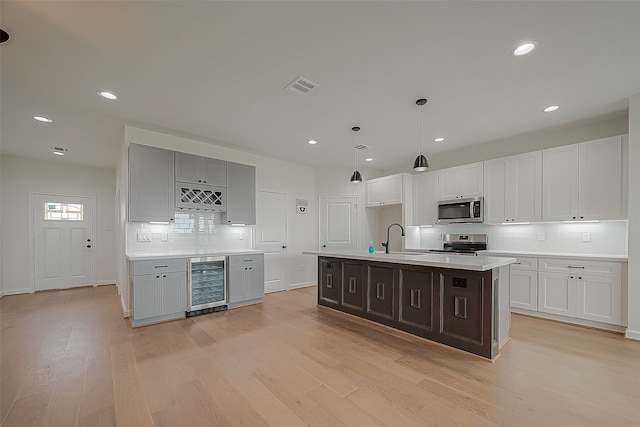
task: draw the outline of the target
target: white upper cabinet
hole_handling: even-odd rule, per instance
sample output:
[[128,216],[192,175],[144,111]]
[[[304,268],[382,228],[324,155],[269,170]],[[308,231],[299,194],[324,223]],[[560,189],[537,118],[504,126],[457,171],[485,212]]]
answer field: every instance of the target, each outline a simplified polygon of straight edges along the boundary
[[623,213],[623,198],[627,198],[623,191],[623,150],[621,137],[617,136],[584,143],[578,145],[579,165],[578,171],[579,207],[580,219],[596,220],[607,219],[625,219],[627,212]]
[[618,136],[573,145],[543,150],[543,221],[621,219],[626,218],[625,200],[625,170],[622,137]]
[[133,222],[138,221],[143,222],[156,221],[167,222],[173,220],[174,208],[174,199],[173,195],[174,183],[174,152],[167,150],[135,144],[129,144],[129,208],[128,212],[129,220]]
[[256,224],[256,171],[255,166],[227,162],[227,173],[228,177],[227,182],[226,212],[223,212],[221,216],[221,223],[253,225]]
[[413,225],[435,225],[437,221],[438,217],[438,172],[434,171],[413,175],[413,200],[414,204],[413,219]]
[[471,164],[442,170],[438,171],[439,187],[439,200],[448,200],[471,197],[478,197],[483,196],[483,162]]
[[543,221],[552,221],[573,220],[578,219],[578,145],[574,144],[545,150],[543,150]]
[[542,151],[484,162],[484,169],[485,223],[522,222],[541,222],[542,204]]
[[175,152],[175,181],[198,184],[204,184],[222,187],[226,187],[226,161],[183,153]]
[[404,200],[403,194],[404,190],[404,174],[397,174],[389,176],[368,180],[366,181],[367,207],[398,204],[402,204]]

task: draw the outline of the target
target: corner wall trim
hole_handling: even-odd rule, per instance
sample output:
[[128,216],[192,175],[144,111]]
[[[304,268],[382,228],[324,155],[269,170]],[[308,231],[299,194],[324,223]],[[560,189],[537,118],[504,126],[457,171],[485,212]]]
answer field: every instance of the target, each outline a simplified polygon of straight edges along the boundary
[[123,313],[123,317],[125,318],[129,318],[130,316],[130,310],[127,310],[125,307],[123,298],[121,298],[121,308]]
[[640,340],[640,331],[635,331],[628,329],[626,329],[625,336],[625,338],[630,339],[636,340]]

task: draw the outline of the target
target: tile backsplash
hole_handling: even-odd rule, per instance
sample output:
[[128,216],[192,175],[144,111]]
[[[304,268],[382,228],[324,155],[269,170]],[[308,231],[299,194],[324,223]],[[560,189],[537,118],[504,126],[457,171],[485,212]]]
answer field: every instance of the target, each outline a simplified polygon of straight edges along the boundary
[[171,250],[187,250],[208,248],[214,250],[225,250],[248,249],[253,248],[254,226],[232,226],[220,223],[220,214],[216,212],[181,211],[175,213],[174,222],[167,224],[133,223],[127,223],[127,253],[155,252]]
[[627,256],[627,221],[602,221],[598,222],[517,224],[511,225],[457,224],[428,227],[407,227],[407,237],[404,244],[407,249],[440,249],[442,245],[442,234],[451,233],[483,233],[488,235],[488,249],[495,250],[596,254],[602,254]]

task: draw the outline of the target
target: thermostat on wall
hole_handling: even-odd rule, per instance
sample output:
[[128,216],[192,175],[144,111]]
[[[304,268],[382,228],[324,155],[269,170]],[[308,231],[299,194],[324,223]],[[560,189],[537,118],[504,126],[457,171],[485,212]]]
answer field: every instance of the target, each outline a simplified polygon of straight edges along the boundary
[[304,214],[308,213],[309,204],[309,200],[308,199],[304,199],[296,198],[296,212],[300,214]]

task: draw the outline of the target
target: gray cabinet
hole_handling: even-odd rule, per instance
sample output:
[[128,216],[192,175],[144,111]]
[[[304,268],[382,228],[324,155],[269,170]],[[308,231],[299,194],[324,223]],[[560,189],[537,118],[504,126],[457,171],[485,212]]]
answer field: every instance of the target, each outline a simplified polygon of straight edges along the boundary
[[239,224],[252,225],[256,224],[256,172],[254,166],[235,163],[227,162],[227,185],[226,212],[222,212],[221,223],[232,224]]
[[205,157],[183,153],[175,152],[175,180],[180,182],[198,184],[205,184],[215,186],[225,187],[227,183],[226,180],[226,162],[222,160]]
[[152,221],[165,222],[173,220],[174,210],[174,152],[167,150],[135,144],[130,144],[129,149],[129,221],[136,222],[148,222]]
[[229,297],[228,304],[230,308],[238,306],[261,302],[264,295],[264,254],[248,254],[244,255],[229,255],[228,286],[228,293]]
[[165,259],[163,260],[153,260],[135,261],[131,263],[133,308],[132,325],[136,326],[184,317],[186,308],[186,259]]

